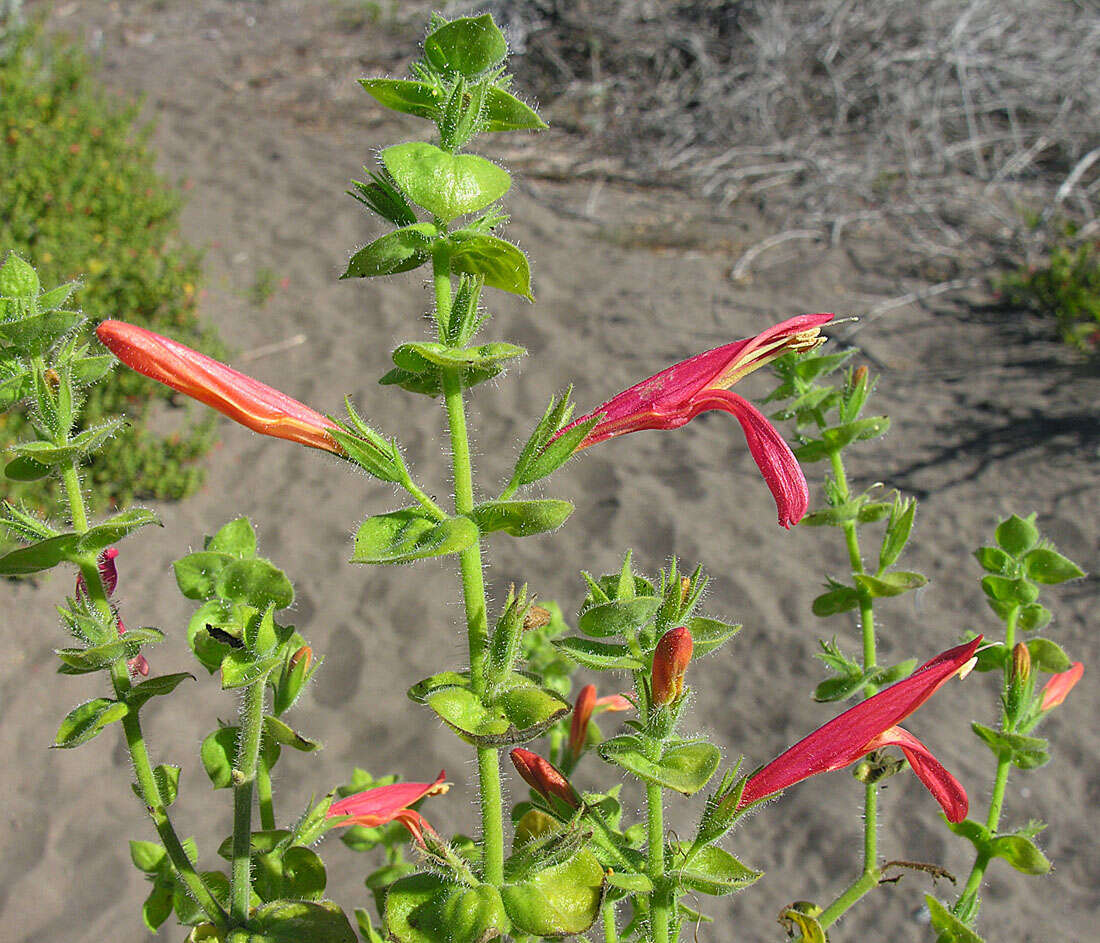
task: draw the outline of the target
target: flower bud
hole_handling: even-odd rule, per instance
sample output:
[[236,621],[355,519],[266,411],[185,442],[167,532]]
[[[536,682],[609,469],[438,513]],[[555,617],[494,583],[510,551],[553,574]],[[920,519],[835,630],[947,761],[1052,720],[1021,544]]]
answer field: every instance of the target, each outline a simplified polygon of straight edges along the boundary
[[569,752],[575,763],[582,754],[586,742],[589,722],[596,702],[596,689],[594,685],[588,684],[580,692],[574,705],[569,738]]
[[515,748],[509,754],[520,777],[536,792],[553,805],[553,800],[558,799],[571,809],[579,809],[581,805],[580,797],[559,770],[541,756],[522,748]]
[[304,645],[291,656],[289,663],[289,670],[292,671],[296,668],[298,664],[304,661],[303,671],[307,672],[312,660],[312,648],[308,645]]
[[680,597],[681,605],[683,605],[687,600],[691,590],[692,582],[691,578],[687,576],[680,576]]
[[1028,647],[1022,642],[1017,642],[1012,651],[1012,658],[1011,681],[1020,684],[1026,683],[1030,676],[1031,670],[1031,659]]
[[652,701],[655,706],[662,706],[678,699],[682,694],[684,674],[691,659],[693,645],[691,633],[685,626],[669,630],[658,642],[654,655],[651,676],[651,687]]

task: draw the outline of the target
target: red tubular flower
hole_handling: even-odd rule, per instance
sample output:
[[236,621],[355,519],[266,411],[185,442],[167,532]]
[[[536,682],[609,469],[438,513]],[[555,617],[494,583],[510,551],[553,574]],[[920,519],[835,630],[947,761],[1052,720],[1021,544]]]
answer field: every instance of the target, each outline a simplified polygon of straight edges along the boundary
[[372,788],[333,803],[327,814],[327,818],[349,817],[339,825],[361,825],[372,827],[383,825],[393,821],[398,821],[407,828],[415,840],[423,845],[423,830],[431,828],[419,813],[407,807],[426,797],[445,794],[451,786],[445,782],[445,771],[441,771],[435,782],[404,782]]
[[587,737],[588,726],[596,703],[596,687],[592,684],[588,684],[581,689],[574,705],[569,738],[569,752],[575,762],[583,751]]
[[550,803],[556,798],[572,809],[580,809],[581,802],[580,797],[561,772],[548,761],[531,751],[521,748],[515,748],[509,754],[518,773],[528,785]]
[[1042,689],[1042,699],[1040,703],[1040,711],[1045,712],[1059,705],[1063,702],[1070,691],[1077,683],[1083,675],[1083,663],[1076,662],[1066,671],[1053,675]]
[[344,454],[327,430],[338,428],[333,421],[285,394],[175,341],[142,328],[116,320],[106,320],[96,330],[99,339],[121,361],[133,369],[213,408],[253,431],[339,454]]
[[654,655],[651,676],[651,691],[653,704],[657,706],[668,704],[681,696],[683,687],[683,676],[691,660],[693,645],[691,633],[685,626],[667,631],[658,642]]
[[981,641],[980,637],[940,654],[916,670],[912,675],[869,698],[825,724],[750,777],[741,796],[739,808],[770,796],[811,776],[845,767],[875,749],[893,745],[901,749],[913,770],[939,803],[950,821],[959,822],[967,816],[968,802],[965,790],[917,739],[896,725],[916,710],[956,673],[964,673]]
[[676,429],[705,411],[716,409],[731,413],[741,423],[752,455],[775,498],[781,526],[788,527],[798,522],[806,512],[809,498],[805,478],[788,445],[766,418],[750,402],[728,390],[735,382],[789,350],[804,351],[820,345],[819,327],[833,318],[831,314],[806,314],[786,320],[751,338],[737,341],[687,359],[622,392],[591,413],[574,421],[557,434],[599,415],[599,421],[578,446],[578,450],[622,434],[647,429]]

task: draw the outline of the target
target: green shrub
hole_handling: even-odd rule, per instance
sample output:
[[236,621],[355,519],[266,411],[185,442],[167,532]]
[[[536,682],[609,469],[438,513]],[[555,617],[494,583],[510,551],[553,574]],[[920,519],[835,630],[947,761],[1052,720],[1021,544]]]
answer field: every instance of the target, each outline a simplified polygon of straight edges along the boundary
[[[85,55],[70,45],[45,37],[39,27],[5,31],[0,25],[0,216],[0,256],[12,249],[36,266],[45,285],[80,279],[83,283],[75,298],[89,319],[88,329],[111,316],[146,326],[217,355],[219,344],[197,322],[195,304],[201,277],[201,252],[183,242],[177,233],[182,197],[154,171],[154,155],[148,147],[149,127],[138,125],[140,103],[118,101],[105,92]],[[83,421],[95,425],[104,414],[125,413],[134,423],[94,460],[92,505],[124,504],[135,498],[181,498],[201,485],[202,469],[194,461],[210,447],[212,419],[196,422],[182,416],[174,433],[165,435],[142,428],[153,399],[167,399],[171,392],[131,371],[122,370],[92,391]],[[56,495],[45,482],[5,483],[5,498],[21,499],[49,514],[57,513]],[[0,418],[0,449],[25,436],[26,420],[17,409]]]
[[[1007,302],[1024,306],[1057,320],[1063,339],[1088,353],[1100,352],[1100,242],[1086,242],[1075,248],[1063,242],[1052,247],[1047,262],[1040,266],[1027,266],[1005,277],[1000,287]],[[1065,235],[1072,237],[1072,230]]]

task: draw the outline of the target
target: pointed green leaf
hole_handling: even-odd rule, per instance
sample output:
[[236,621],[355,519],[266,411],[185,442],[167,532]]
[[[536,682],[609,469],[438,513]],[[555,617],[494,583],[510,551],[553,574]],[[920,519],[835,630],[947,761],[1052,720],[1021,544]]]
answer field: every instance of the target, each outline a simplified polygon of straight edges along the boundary
[[628,646],[621,644],[605,643],[589,639],[572,637],[553,642],[554,646],[574,661],[583,666],[595,670],[603,671],[610,670],[641,670],[646,667],[644,663],[632,655]]
[[1031,660],[1032,669],[1047,673],[1058,673],[1068,670],[1072,663],[1063,649],[1056,643],[1049,639],[1041,637],[1031,638],[1026,644]]
[[1035,631],[1048,625],[1052,618],[1052,613],[1039,603],[1031,603],[1022,607],[1016,624],[1024,631]]
[[470,78],[475,78],[502,62],[507,54],[507,42],[489,13],[478,16],[457,18],[429,34],[424,41],[424,56],[434,69],[446,73],[455,73]]
[[486,704],[467,686],[439,687],[424,696],[424,702],[465,741],[482,746],[499,746],[526,742],[538,736],[569,712],[571,706],[559,695],[518,674],[513,674],[503,684],[490,704]]
[[210,734],[203,740],[200,750],[200,758],[214,789],[226,788],[232,785],[232,771],[237,749],[238,727],[222,727]]
[[520,537],[551,531],[561,526],[574,510],[574,505],[568,501],[552,499],[529,500],[491,501],[476,506],[469,515],[481,532],[486,533],[502,530],[512,536]]
[[1021,835],[1003,835],[992,840],[990,850],[993,856],[1003,858],[1016,870],[1026,874],[1039,875],[1048,873],[1053,865],[1031,840]]
[[4,474],[9,480],[18,481],[33,481],[38,480],[50,474],[50,465],[40,463],[31,458],[22,456],[14,459],[5,465]]
[[608,762],[627,770],[645,781],[678,791],[685,795],[691,795],[703,788],[713,775],[721,759],[720,751],[712,744],[702,741],[687,741],[663,744],[661,758],[658,762],[650,759],[645,743],[637,735],[622,735],[603,742],[598,748],[601,756]]
[[11,450],[18,455],[32,460],[41,464],[51,466],[69,463],[88,453],[96,450],[125,426],[125,419],[114,419],[83,431],[70,439],[68,444],[60,446],[48,441],[27,442],[12,446]]
[[579,617],[577,627],[580,632],[593,637],[602,638],[620,635],[627,636],[637,631],[649,622],[657,612],[662,600],[656,596],[637,596],[631,599],[616,599],[589,607]]
[[270,672],[280,664],[282,657],[278,652],[266,656],[258,657],[246,648],[231,650],[223,659],[221,665],[222,689],[229,689],[247,686],[266,677]]
[[221,572],[226,566],[234,561],[234,557],[229,554],[209,551],[201,551],[190,554],[172,563],[179,591],[187,598],[197,600],[205,600],[214,596]]
[[0,296],[30,300],[37,298],[41,288],[37,274],[33,266],[12,251],[7,256],[6,260],[0,268]]
[[989,573],[1002,576],[1016,576],[1016,564],[1013,558],[1002,549],[995,547],[982,547],[974,552],[974,556],[982,567]]
[[[676,873],[679,883],[696,891],[713,896],[722,896],[745,888],[760,878],[764,874],[746,866],[730,853],[716,846],[705,846],[694,854]],[[686,855],[692,843],[684,842],[674,846],[673,857]]]
[[[159,796],[164,808],[171,806],[176,800],[178,793],[178,784],[180,773],[180,767],[166,764],[159,764],[153,770],[153,777],[156,784]],[[147,799],[137,783],[131,783],[131,789],[138,798],[144,804]],[[131,842],[132,854],[135,842]],[[158,850],[161,846],[155,846]]]
[[430,260],[432,244],[437,235],[436,226],[426,223],[418,223],[384,235],[358,251],[351,258],[342,278],[383,276],[413,270]]
[[129,844],[131,860],[136,868],[148,874],[154,874],[158,872],[164,863],[168,861],[167,853],[163,846],[155,842],[130,840]]
[[381,154],[382,161],[390,175],[404,193],[414,202],[445,223],[449,223],[457,217],[483,209],[502,197],[511,186],[511,178],[507,171],[482,157],[469,154],[452,154],[425,142],[411,142],[386,148]]
[[301,752],[314,752],[321,749],[321,744],[304,736],[279,719],[270,715],[266,715],[263,722],[265,734],[280,744],[286,745]]
[[736,635],[742,628],[742,624],[729,624],[713,618],[699,616],[687,620],[686,625],[691,634],[693,643],[693,658],[697,658],[710,653],[716,650]]
[[896,596],[923,586],[927,583],[927,578],[916,572],[895,571],[883,574],[880,578],[865,574],[853,574],[854,580],[868,592],[871,596],[876,598]]
[[842,613],[857,608],[860,602],[860,593],[852,587],[837,585],[829,591],[816,597],[813,601],[811,609],[814,615],[821,617],[826,617]]
[[486,285],[533,300],[530,285],[530,269],[526,255],[516,246],[498,237],[482,233],[461,230],[451,234],[449,238],[452,247],[451,262],[453,270],[459,273],[484,277]]
[[419,342],[400,345],[393,353],[392,358],[397,367],[414,373],[425,372],[434,373],[435,366],[453,369],[488,369],[497,367],[505,361],[526,355],[527,351],[516,345],[501,342],[460,349],[451,348],[437,342]]
[[942,904],[930,895],[925,895],[925,900],[930,912],[932,928],[940,934],[937,943],[984,943],[983,939],[956,917]]
[[542,130],[549,127],[531,107],[509,93],[492,85],[487,91],[485,103],[483,107],[482,118],[485,123],[485,131],[498,132],[518,130]]
[[55,652],[64,664],[86,671],[107,668],[121,658],[133,658],[138,654],[142,645],[163,641],[164,633],[153,627],[143,627],[129,630],[123,635],[106,643],[86,648],[72,648],[60,649]]
[[1026,573],[1031,579],[1043,584],[1054,585],[1082,577],[1086,574],[1073,561],[1051,549],[1043,547],[1037,547],[1026,554],[1023,561]]
[[163,526],[155,512],[149,509],[134,507],[115,515],[100,523],[93,526],[78,539],[77,547],[82,552],[97,553],[116,543],[140,528],[151,525]]
[[1033,547],[1039,541],[1039,531],[1034,522],[1034,514],[1025,519],[1014,515],[999,524],[995,532],[995,538],[1000,547],[1015,557],[1020,557]]
[[262,558],[233,559],[219,571],[215,584],[215,592],[221,598],[231,602],[243,603],[260,610],[266,610],[270,605],[277,609],[285,609],[293,603],[294,593],[292,585],[284,573],[269,561]]
[[96,698],[81,704],[70,712],[59,727],[52,748],[73,748],[86,742],[94,737],[109,724],[121,720],[130,710],[125,703],[105,698]]
[[467,517],[457,517],[439,521],[420,508],[410,508],[368,518],[360,527],[355,538],[354,552],[351,563],[394,564],[410,562],[414,560],[460,552],[478,541],[480,533],[476,525]]
[[442,92],[427,82],[372,78],[363,78],[358,81],[364,89],[382,105],[396,111],[431,120],[437,119],[444,97]]
[[257,538],[251,522],[246,516],[231,521],[220,528],[218,532],[204,542],[204,550],[231,555],[240,559],[247,559],[255,557],[257,549]]

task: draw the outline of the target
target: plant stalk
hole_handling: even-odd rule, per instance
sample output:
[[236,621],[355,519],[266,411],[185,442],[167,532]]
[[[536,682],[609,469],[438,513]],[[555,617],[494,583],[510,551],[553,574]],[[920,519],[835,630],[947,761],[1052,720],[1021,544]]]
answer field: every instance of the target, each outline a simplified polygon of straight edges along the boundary
[[245,687],[237,752],[237,762],[233,771],[234,793],[234,824],[232,850],[230,913],[234,926],[244,924],[248,919],[251,888],[251,813],[261,740],[266,676]]
[[664,885],[665,864],[664,845],[663,800],[661,787],[653,783],[646,784],[648,834],[647,847],[648,875],[656,888],[651,895],[650,922],[653,943],[669,943],[670,909],[668,897]]

